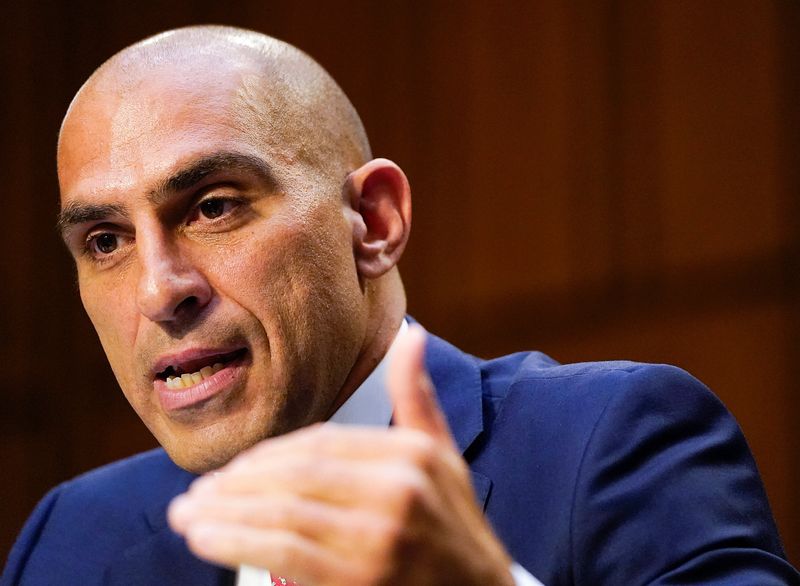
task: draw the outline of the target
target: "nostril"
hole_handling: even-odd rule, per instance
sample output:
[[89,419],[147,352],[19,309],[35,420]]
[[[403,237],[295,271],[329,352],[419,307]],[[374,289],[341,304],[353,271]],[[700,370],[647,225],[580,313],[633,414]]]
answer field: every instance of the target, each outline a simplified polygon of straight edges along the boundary
[[199,304],[199,299],[195,296],[188,296],[179,303],[175,309],[176,313],[178,312],[190,310],[194,308]]

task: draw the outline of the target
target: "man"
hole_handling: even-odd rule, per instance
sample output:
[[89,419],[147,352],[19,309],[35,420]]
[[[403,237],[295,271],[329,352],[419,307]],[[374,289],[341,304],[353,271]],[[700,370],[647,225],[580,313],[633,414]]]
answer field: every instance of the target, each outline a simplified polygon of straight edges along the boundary
[[[290,46],[255,33],[222,27],[193,27],[159,35],[120,52],[93,74],[71,104],[59,135],[60,229],[76,261],[81,296],[123,392],[163,448],[104,468],[59,486],[37,506],[11,555],[1,584],[218,584],[232,581],[236,568],[261,567],[306,586],[355,584],[532,584],[535,576],[545,584],[799,584],[798,574],[786,563],[760,481],[743,438],[729,414],[695,379],[672,367],[617,363],[562,366],[535,352],[483,363],[430,336],[405,321],[405,296],[396,266],[408,239],[411,217],[410,188],[402,170],[386,159],[373,159],[359,117],[335,83],[314,61]],[[382,377],[389,367],[388,400]]]

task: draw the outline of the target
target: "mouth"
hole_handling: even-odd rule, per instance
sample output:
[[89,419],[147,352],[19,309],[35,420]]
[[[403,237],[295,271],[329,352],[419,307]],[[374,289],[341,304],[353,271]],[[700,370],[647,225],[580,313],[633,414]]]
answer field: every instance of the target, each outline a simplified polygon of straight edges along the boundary
[[232,352],[209,354],[201,357],[184,360],[176,360],[155,375],[156,380],[163,381],[168,389],[173,390],[186,389],[197,385],[205,380],[210,379],[216,374],[229,367],[236,366],[242,363],[248,353],[247,348],[241,348]]

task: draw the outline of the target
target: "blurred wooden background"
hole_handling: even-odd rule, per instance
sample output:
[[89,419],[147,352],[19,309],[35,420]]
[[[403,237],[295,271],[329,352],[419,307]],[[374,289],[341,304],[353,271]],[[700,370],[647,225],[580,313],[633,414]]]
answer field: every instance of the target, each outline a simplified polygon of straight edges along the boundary
[[796,0],[629,0],[298,3],[289,0],[43,1],[6,3],[0,28],[2,220],[0,231],[0,350],[6,374],[0,384],[0,466],[0,557],[4,557],[25,517],[47,488],[82,471],[155,444],[119,392],[76,294],[71,264],[53,229],[57,197],[54,156],[57,128],[72,95],[100,62],[125,45],[166,28],[204,22],[237,24],[272,34],[302,47],[331,71],[361,112],[377,155],[392,157],[408,172],[415,194],[414,235],[403,265],[412,314],[433,331],[481,356],[525,348],[542,349],[562,361],[620,358],[676,363],[711,385],[738,418],[756,454],[790,558],[800,564],[800,433],[796,424],[800,400],[800,5]]

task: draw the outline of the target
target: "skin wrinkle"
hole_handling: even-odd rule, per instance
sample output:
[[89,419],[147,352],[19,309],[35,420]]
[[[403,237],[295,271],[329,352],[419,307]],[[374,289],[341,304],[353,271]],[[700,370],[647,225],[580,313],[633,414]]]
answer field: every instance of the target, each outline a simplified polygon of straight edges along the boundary
[[259,74],[244,75],[238,96],[237,119],[245,132],[253,132],[249,127],[256,120],[258,134],[272,137],[275,144],[294,146],[286,155],[286,163],[302,163],[309,172],[324,172],[327,179],[340,178],[361,164],[370,156],[368,149],[358,148],[351,133],[340,127],[340,119],[346,117],[342,107],[329,97],[330,91],[319,82],[310,90],[306,88],[303,92],[293,91],[296,84],[284,84],[283,76],[278,76],[279,83],[286,88],[286,92],[266,92]]
[[[273,495],[296,495],[325,504],[335,481],[346,507],[374,512],[376,521],[369,549],[359,547],[344,514],[321,529],[328,543],[299,559],[269,542],[269,535],[248,526],[217,525],[202,500],[189,517],[179,509],[216,483],[235,480],[236,473],[206,474],[169,507],[170,524],[206,561],[235,567],[245,563],[269,568],[307,584],[368,582],[440,584],[444,582],[510,584],[509,561],[476,505],[466,465],[457,452],[424,370],[424,334],[413,326],[400,338],[390,365],[389,390],[396,426],[359,431],[371,439],[354,441],[352,426],[320,426],[362,382],[391,345],[405,314],[405,295],[396,265],[407,240],[411,221],[410,190],[405,174],[391,161],[371,158],[362,125],[347,98],[323,70],[300,51],[258,34],[219,27],[195,27],[157,36],[123,51],[98,69],[71,104],[59,141],[59,176],[63,210],[118,206],[128,217],[100,217],[75,232],[109,237],[102,248],[80,249],[73,238],[68,244],[76,260],[81,298],[127,399],[176,464],[195,473],[217,470],[238,455],[260,453],[264,465],[276,465],[269,452],[282,444],[304,482],[286,483],[280,474],[262,478],[256,465],[240,472],[260,493],[258,504],[264,511],[281,510]],[[178,360],[174,354],[199,349],[214,355],[245,350],[240,366],[219,370],[217,380],[230,376],[218,393],[177,410],[164,404],[189,394],[165,393],[157,373]],[[325,429],[347,455],[385,441],[397,455],[388,459],[383,449],[368,457],[369,482],[363,482],[347,457],[325,458],[299,441]],[[236,489],[220,494],[229,505],[237,501]]]
[[274,180],[269,166],[263,161],[257,157],[235,152],[227,152],[223,151],[200,159],[188,167],[169,177],[148,195],[148,200],[152,205],[157,205],[166,198],[168,198],[170,193],[186,191],[200,183],[209,176],[221,171],[230,170],[248,171],[259,177],[270,187],[274,187]]
[[[132,247],[112,268],[99,271],[77,257],[80,294],[122,389],[141,418],[178,464],[196,472],[215,468],[258,440],[321,420],[358,385],[367,366],[389,346],[389,333],[405,311],[402,286],[394,268],[371,289],[364,288],[354,260],[351,225],[343,211],[342,183],[349,172],[363,164],[370,148],[354,110],[330,77],[305,55],[276,41],[268,41],[259,53],[246,43],[231,58],[229,34],[213,29],[180,32],[131,47],[101,66],[74,98],[63,124],[59,142],[59,174],[64,210],[74,205],[118,205],[128,210]],[[160,201],[146,201],[155,187],[213,152],[234,152],[259,157],[273,171],[275,202],[255,201],[253,218],[236,230],[205,235],[165,225]],[[245,390],[177,418],[162,412],[154,400],[148,365],[167,350],[188,345],[222,344],[243,340],[253,351],[253,375]],[[175,283],[204,282],[211,299],[189,317],[159,324],[138,313],[141,293],[153,296],[173,279],[160,276],[175,270]],[[144,289],[133,287],[146,265],[154,280]],[[313,91],[300,91],[310,80]],[[268,73],[286,69],[281,78]]]
[[[268,186],[275,186],[271,170],[262,160],[247,154],[222,151],[199,160],[191,166],[171,176],[150,191],[147,198],[151,204],[158,206],[175,197],[176,192],[186,191],[216,173],[226,170],[249,171],[263,179]],[[68,238],[69,232],[75,229],[75,225],[117,216],[128,219],[130,212],[123,206],[114,204],[100,205],[81,205],[72,202],[59,213],[56,226],[64,239]]]

